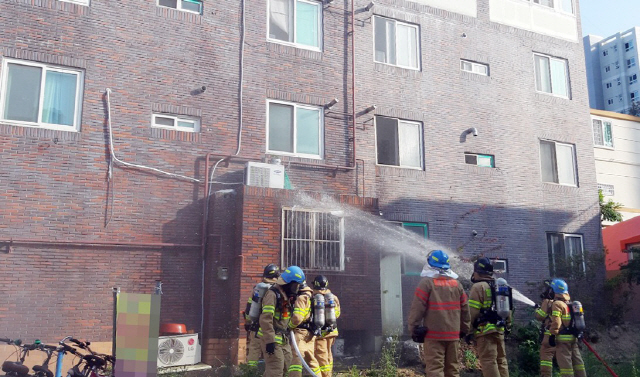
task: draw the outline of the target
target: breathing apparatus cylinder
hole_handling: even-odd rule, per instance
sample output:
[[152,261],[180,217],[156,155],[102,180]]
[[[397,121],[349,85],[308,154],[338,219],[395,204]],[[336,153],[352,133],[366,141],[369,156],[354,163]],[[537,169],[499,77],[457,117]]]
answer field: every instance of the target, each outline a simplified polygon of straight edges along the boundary
[[336,306],[335,299],[332,293],[327,293],[324,295],[325,305],[325,324],[331,327],[335,327],[336,323],[336,319],[335,308]]
[[496,281],[496,311],[499,317],[504,321],[508,319],[510,315],[512,307],[512,302],[511,287],[509,287],[506,280],[502,278],[498,278]]
[[571,305],[573,321],[573,326],[576,331],[580,333],[585,330],[586,326],[583,309],[581,302],[575,300]]
[[261,282],[254,287],[254,291],[252,297],[251,304],[249,312],[249,317],[251,321],[255,323],[259,320],[261,309],[261,302],[266,292],[272,285],[267,283]]
[[315,327],[318,329],[322,328],[325,324],[325,299],[324,295],[318,293],[314,297],[314,317],[313,319]]

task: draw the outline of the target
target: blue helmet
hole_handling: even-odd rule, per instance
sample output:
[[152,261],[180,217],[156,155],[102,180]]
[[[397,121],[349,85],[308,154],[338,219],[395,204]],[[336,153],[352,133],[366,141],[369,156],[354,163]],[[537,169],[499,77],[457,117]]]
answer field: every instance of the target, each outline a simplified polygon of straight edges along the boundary
[[281,275],[281,277],[287,284],[291,282],[297,282],[301,284],[306,281],[305,280],[305,275],[301,268],[297,266],[289,266]]
[[553,279],[550,285],[552,289],[555,294],[567,294],[568,292],[568,286],[566,282],[564,280],[560,279]]
[[429,253],[427,260],[428,264],[432,267],[446,270],[450,269],[449,257],[444,251],[440,250],[434,250]]

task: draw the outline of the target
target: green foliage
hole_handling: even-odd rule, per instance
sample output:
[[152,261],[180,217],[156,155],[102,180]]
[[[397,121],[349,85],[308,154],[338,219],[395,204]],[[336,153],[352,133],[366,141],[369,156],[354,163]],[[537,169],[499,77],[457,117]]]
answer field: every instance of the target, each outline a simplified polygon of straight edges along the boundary
[[529,324],[524,326],[514,326],[513,337],[518,344],[517,358],[509,363],[510,372],[510,376],[521,377],[533,377],[539,375],[539,364],[540,364],[538,339],[539,335],[539,328],[533,324]]
[[601,220],[614,222],[618,222],[622,221],[622,216],[618,210],[623,206],[621,203],[613,202],[610,198],[606,203],[604,200],[604,195],[602,191],[603,190],[599,190],[599,201],[601,213]]
[[468,349],[464,351],[463,356],[463,361],[464,367],[468,370],[477,370],[479,361],[476,353],[472,351],[474,350]]
[[257,366],[252,366],[243,363],[239,365],[239,372],[238,377],[259,377],[262,375],[259,370]]
[[627,110],[627,114],[638,117],[640,116],[640,102],[636,101],[633,101],[631,107]]
[[[610,377],[611,375],[600,361],[589,351],[585,348],[582,348],[581,354],[585,363],[585,368],[586,372],[589,377]],[[621,377],[640,377],[640,355],[636,354],[629,362],[619,363],[614,364],[609,362],[609,365],[616,374]]]
[[627,252],[633,253],[634,258],[625,265],[621,267],[621,272],[620,278],[630,285],[634,284],[636,285],[640,285],[640,248],[632,248]]
[[371,377],[397,377],[398,373],[398,358],[399,356],[397,351],[398,347],[398,343],[397,339],[393,339],[384,346],[381,353],[380,358],[377,364],[373,365],[371,369],[367,371],[366,376]]

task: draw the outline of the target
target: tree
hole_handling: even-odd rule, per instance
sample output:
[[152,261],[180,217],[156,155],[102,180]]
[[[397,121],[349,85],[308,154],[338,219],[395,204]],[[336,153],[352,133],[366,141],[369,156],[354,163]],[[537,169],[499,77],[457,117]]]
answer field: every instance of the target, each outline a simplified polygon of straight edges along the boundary
[[621,213],[618,210],[623,206],[621,203],[613,202],[610,198],[607,203],[604,200],[604,195],[602,191],[603,190],[599,190],[599,202],[601,214],[601,220],[604,221],[619,222],[623,220]]
[[636,101],[633,101],[630,108],[627,110],[627,114],[638,117],[640,117],[640,102]]

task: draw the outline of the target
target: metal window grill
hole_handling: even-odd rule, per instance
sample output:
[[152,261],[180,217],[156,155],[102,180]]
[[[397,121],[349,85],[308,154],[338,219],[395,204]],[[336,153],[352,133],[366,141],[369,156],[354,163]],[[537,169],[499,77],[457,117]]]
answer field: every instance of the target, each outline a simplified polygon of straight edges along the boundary
[[344,270],[344,218],[328,212],[285,208],[282,215],[282,266],[296,265],[304,269],[340,271]]
[[599,190],[602,190],[604,196],[614,196],[615,194],[615,192],[614,185],[606,184],[599,184],[597,185]]

